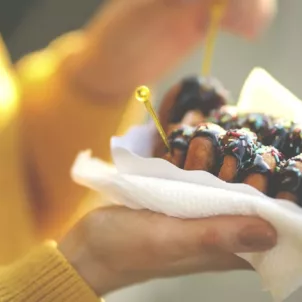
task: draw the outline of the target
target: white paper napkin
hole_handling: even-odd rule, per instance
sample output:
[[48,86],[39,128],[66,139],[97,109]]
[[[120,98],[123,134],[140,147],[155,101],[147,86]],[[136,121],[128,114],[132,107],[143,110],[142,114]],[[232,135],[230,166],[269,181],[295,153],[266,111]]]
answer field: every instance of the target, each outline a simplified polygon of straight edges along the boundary
[[[302,285],[302,211],[298,206],[286,201],[271,199],[249,186],[242,184],[229,184],[204,171],[184,171],[162,159],[151,158],[153,139],[157,129],[151,124],[133,128],[123,137],[113,137],[111,144],[115,167],[109,165],[98,159],[92,157],[90,151],[86,151],[79,154],[72,169],[72,177],[78,183],[96,191],[105,192],[117,202],[133,209],[147,209],[180,218],[197,218],[228,214],[241,215],[256,215],[269,221],[276,229],[278,233],[278,244],[273,250],[263,253],[240,254],[239,256],[248,261],[261,276],[264,290],[269,290],[276,301],[282,301]],[[302,105],[296,97],[279,102],[272,113],[271,106],[274,101],[274,96],[279,90],[286,91],[283,87],[269,75],[261,69],[256,69],[251,74],[244,87],[240,101],[242,111],[258,111],[259,105],[258,99],[261,95],[267,98],[269,105],[265,111],[278,115],[284,108],[287,117],[292,117],[298,108],[302,110]],[[247,96],[243,95],[248,92]]]
[[244,84],[239,99],[238,106],[241,112],[252,112],[267,113],[279,117],[286,117],[292,120],[301,120],[302,106],[302,102],[293,94],[289,90],[283,86],[265,70],[261,68],[254,68]]

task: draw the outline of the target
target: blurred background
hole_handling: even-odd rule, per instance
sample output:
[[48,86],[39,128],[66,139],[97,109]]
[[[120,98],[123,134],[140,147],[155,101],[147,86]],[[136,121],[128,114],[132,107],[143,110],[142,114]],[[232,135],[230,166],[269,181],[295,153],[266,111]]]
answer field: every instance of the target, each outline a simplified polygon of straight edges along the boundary
[[[302,0],[279,0],[279,13],[272,27],[255,43],[244,41],[223,33],[219,38],[215,56],[214,73],[232,93],[236,98],[245,79],[254,66],[260,66],[265,68],[282,83],[299,97],[302,98],[302,61],[300,57],[302,53],[302,16]],[[53,39],[64,32],[81,27],[87,20],[103,2],[99,0],[0,0],[0,30],[10,51],[13,61],[18,60],[22,55],[46,46]],[[269,295],[261,292],[261,285],[257,275],[251,272],[236,272],[224,274],[211,274],[153,282],[118,292],[106,298],[107,302],[129,301],[134,302],[165,302],[230,301],[235,302],[240,301],[251,302],[258,301],[263,302],[272,300]],[[157,85],[158,99],[167,90],[170,85],[185,75],[199,72],[201,64],[201,49],[198,49],[179,67]],[[302,291],[292,296],[288,301],[292,302],[301,301]]]
[[[254,66],[261,66],[265,68],[282,83],[302,99],[302,88],[301,79],[302,61],[300,57],[302,53],[302,36],[298,33],[302,31],[302,22],[301,18],[302,0],[289,0],[283,1],[279,0],[279,13],[272,27],[255,43],[244,41],[232,36],[224,34],[220,36],[216,51],[214,69],[214,73],[236,97],[237,97],[244,80]],[[64,32],[75,29],[84,24],[104,0],[0,0],[0,30],[9,48],[13,61],[17,60],[20,56],[45,46],[53,39]],[[164,80],[158,86],[159,96],[174,82],[186,74],[199,72],[201,64],[201,49],[198,50]]]

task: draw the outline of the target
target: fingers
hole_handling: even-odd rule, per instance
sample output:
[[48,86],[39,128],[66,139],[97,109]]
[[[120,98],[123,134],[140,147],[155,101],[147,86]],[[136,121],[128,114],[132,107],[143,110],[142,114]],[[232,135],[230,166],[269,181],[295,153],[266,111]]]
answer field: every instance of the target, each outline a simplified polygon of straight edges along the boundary
[[[205,36],[208,27],[210,10],[213,0],[134,0],[130,1],[121,0],[110,2],[88,25],[85,30],[86,36],[85,45],[69,65],[75,74],[77,82],[94,91],[128,95],[138,85],[142,83],[153,83],[165,74],[197,45]],[[251,36],[257,34],[273,15],[275,1],[253,0],[228,0],[229,4],[226,17],[223,24],[225,29],[239,34]]]
[[268,250],[276,244],[276,232],[268,223],[260,219],[251,217],[216,217],[212,218],[204,219],[188,222],[183,225],[183,234],[186,234],[188,239],[183,239],[186,243],[185,252],[194,254],[206,251],[206,252],[221,251],[234,253],[257,252]]
[[[130,2],[125,0],[109,3],[86,28],[86,32],[88,44],[87,55],[81,59],[81,81],[95,89],[102,83],[102,89],[107,89],[111,91],[118,91],[125,94],[132,93],[133,89],[142,83],[153,83],[161,77],[198,43],[204,35],[204,25],[200,27],[200,23],[205,22],[206,11],[201,10],[201,4],[193,1],[179,1],[153,0],[134,0]],[[124,79],[119,82],[119,78]]]
[[204,271],[212,272],[217,271],[224,271],[245,270],[253,270],[253,267],[247,262],[241,258],[231,253],[221,253],[217,252],[215,253],[211,253],[209,261],[208,260],[206,264],[205,262],[203,267]]
[[[123,286],[159,277],[186,274],[205,271],[214,271],[250,268],[246,263],[232,254],[248,252],[261,252],[273,247],[276,242],[276,233],[269,224],[257,218],[249,217],[218,217],[194,220],[183,220],[169,217],[145,210],[136,211],[121,207],[107,207],[109,208],[95,210],[74,227],[59,246],[60,250],[66,258],[95,291],[103,294]],[[102,280],[101,285],[98,280]]]
[[[237,253],[263,251],[271,248],[276,244],[277,236],[276,232],[268,222],[256,217],[230,216],[223,216],[200,219],[188,220],[184,220],[170,217],[160,214],[145,210],[141,211],[136,211],[128,209],[124,207],[110,207],[96,211],[97,217],[102,218],[98,223],[101,223],[103,228],[102,237],[119,244],[122,242],[115,239],[120,236],[122,240],[129,247],[133,245],[137,247],[144,248],[143,242],[150,244],[148,250],[169,257],[172,255],[177,258],[190,257],[194,257],[209,251]],[[123,234],[118,233],[122,230]]]
[[228,29],[235,33],[242,35],[249,38],[253,38],[262,32],[268,25],[271,21],[275,15],[277,10],[277,2],[274,0],[229,0],[229,4],[226,16],[224,22],[224,26]]
[[252,268],[250,264],[235,255],[236,253],[257,252],[262,252],[271,249],[276,245],[277,237],[275,230],[266,222],[260,219],[251,217],[229,217],[217,217],[188,222],[182,226],[183,231],[186,236],[183,240],[180,240],[182,249],[183,254],[178,254],[178,261],[174,262],[170,266],[169,270],[165,270],[170,274],[178,274],[211,271],[225,271],[242,269],[245,270],[251,270]]
[[165,277],[197,273],[204,272],[219,272],[223,271],[244,270],[253,270],[252,266],[247,262],[241,258],[233,254],[224,252],[213,252],[208,255],[201,255],[194,257],[181,259],[181,260],[173,262],[169,266],[169,270],[166,269],[162,271],[161,276]]

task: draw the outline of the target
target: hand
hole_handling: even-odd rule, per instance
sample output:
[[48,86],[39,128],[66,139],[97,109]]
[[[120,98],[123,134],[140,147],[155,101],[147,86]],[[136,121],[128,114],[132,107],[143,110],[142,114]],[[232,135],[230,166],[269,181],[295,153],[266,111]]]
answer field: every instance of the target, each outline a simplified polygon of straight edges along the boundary
[[[84,30],[86,45],[65,63],[71,71],[72,78],[79,88],[92,92],[104,99],[126,99],[132,93],[136,86],[144,84],[152,84],[159,79],[186,56],[205,36],[209,21],[209,12],[215,0],[112,0],[88,25]],[[228,0],[228,6],[223,24],[223,29],[250,38],[259,34],[269,22],[274,14],[276,5],[276,0]]]
[[147,211],[135,211],[122,207],[108,207],[91,212],[75,226],[60,244],[59,248],[71,264],[98,295],[103,295],[118,288],[155,278],[172,276],[209,271],[219,271],[251,268],[248,264],[233,253],[238,253],[264,251],[273,247],[276,242],[276,233],[269,224],[257,218],[241,217],[219,217],[195,220],[182,220]]

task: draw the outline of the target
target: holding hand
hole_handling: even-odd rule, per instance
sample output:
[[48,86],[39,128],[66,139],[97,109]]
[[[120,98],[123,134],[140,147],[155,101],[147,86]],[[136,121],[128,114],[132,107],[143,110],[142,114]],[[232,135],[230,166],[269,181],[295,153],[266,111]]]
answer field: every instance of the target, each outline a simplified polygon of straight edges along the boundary
[[102,295],[125,286],[155,278],[173,276],[210,271],[221,271],[250,268],[249,264],[233,253],[261,252],[272,248],[276,243],[276,233],[269,224],[257,218],[249,217],[218,217],[194,220],[182,220],[165,216],[145,210],[135,211],[122,207],[109,207],[96,210],[84,217],[70,232],[61,243],[59,247],[62,253],[84,279],[98,295]]
[[[251,268],[245,261],[234,255],[235,253],[260,252],[272,248],[276,243],[276,233],[269,224],[257,218],[249,217],[221,217],[193,220],[182,220],[147,211],[135,211],[122,207],[111,207],[96,210],[86,216],[72,229],[62,241],[59,248],[67,259],[98,295],[102,295],[125,286],[155,278],[165,277],[209,271],[219,271]],[[88,24],[84,31],[85,46],[71,56],[64,66],[70,71],[70,78],[81,89],[94,95],[100,95],[99,99],[106,101],[119,100],[126,101],[128,97],[138,85],[152,83],[156,81],[194,48],[205,36],[209,23],[210,9],[215,1],[209,0],[116,0],[110,2],[100,14]],[[226,15],[222,24],[224,29],[250,38],[258,34],[274,14],[275,0],[228,0]]]
[[[216,0],[133,0],[129,1],[121,0],[115,0],[108,3],[92,21],[88,24],[84,30],[86,45],[71,58],[68,63],[74,81],[85,91],[89,91],[105,99],[121,99],[125,101],[138,85],[151,84],[158,80],[187,55],[204,39],[208,28],[211,9]],[[274,15],[276,4],[276,0],[226,0],[228,4],[225,17],[222,25],[223,29],[248,38],[252,38],[258,35],[266,26]]]

